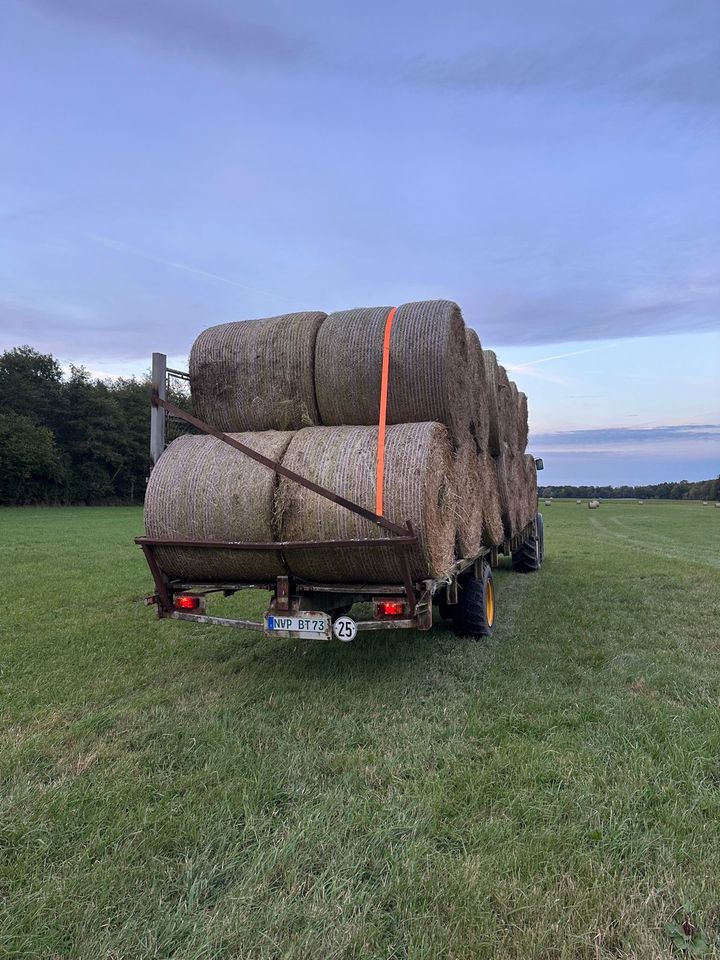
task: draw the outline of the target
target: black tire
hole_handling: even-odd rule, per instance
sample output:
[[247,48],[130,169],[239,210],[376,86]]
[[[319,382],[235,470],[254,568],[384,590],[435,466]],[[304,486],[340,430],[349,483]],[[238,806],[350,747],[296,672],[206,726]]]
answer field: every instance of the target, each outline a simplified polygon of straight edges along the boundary
[[538,513],[536,516],[536,530],[539,543],[539,552],[540,564],[542,565],[544,561],[544,522],[542,514]]
[[477,579],[471,572],[461,576],[458,582],[458,604],[447,608],[454,623],[455,629],[458,634],[475,638],[492,636],[495,623],[495,601],[492,571],[489,564],[484,562],[481,576]]
[[540,545],[540,539],[533,535],[528,538],[512,555],[512,567],[514,571],[524,573],[537,572],[540,568],[541,564]]

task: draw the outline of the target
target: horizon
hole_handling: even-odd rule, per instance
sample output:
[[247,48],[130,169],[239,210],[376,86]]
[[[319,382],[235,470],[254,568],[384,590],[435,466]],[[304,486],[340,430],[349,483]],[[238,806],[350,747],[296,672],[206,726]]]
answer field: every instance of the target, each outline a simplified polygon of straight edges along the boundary
[[634,484],[707,480],[720,471],[720,127],[720,5],[700,0],[689,9],[671,0],[644,0],[631,8],[615,0],[599,8],[564,1],[540,12],[526,0],[504,5],[462,3],[441,16],[430,3],[370,4],[339,16],[331,4],[247,3],[240,12],[229,0],[95,4],[90,0],[7,0],[0,72],[8,96],[1,112],[5,146],[0,163],[0,351],[25,343],[103,378],[147,372],[152,350],[167,352],[172,365],[185,366],[192,339],[207,325],[301,310],[451,298],[529,398],[530,451],[547,463],[539,485]]

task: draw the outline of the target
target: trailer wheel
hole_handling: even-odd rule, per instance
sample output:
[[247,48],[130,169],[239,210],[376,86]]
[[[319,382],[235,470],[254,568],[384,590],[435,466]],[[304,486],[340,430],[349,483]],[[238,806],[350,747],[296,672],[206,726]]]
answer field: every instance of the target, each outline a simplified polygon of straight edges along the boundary
[[457,633],[476,638],[493,635],[495,620],[495,606],[494,585],[491,567],[484,561],[481,576],[477,578],[471,574],[459,577],[459,585],[458,605],[450,608]]
[[538,535],[530,536],[512,555],[512,567],[514,571],[524,573],[535,572],[539,570],[542,562],[542,523],[538,528]]
[[539,546],[539,556],[541,566],[544,561],[544,522],[542,514],[538,513],[536,516],[536,529]]

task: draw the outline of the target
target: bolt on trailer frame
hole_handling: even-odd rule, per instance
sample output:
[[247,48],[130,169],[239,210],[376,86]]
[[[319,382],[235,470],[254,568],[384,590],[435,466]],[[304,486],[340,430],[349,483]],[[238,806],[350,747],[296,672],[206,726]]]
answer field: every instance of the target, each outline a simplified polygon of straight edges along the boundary
[[[479,579],[484,565],[496,566],[500,555],[512,554],[530,538],[538,536],[535,519],[515,536],[494,547],[484,547],[477,556],[457,560],[446,579],[413,581],[408,553],[419,541],[409,522],[403,527],[309,480],[200,420],[167,399],[169,381],[174,377],[189,381],[188,373],[168,368],[165,354],[153,353],[150,446],[153,467],[166,447],[168,421],[185,422],[199,431],[231,446],[270,469],[379,526],[388,535],[375,538],[268,542],[210,541],[136,537],[135,541],[142,549],[154,581],[155,593],[146,598],[146,604],[155,606],[159,617],[268,632],[268,620],[302,614],[309,622],[316,618],[324,636],[330,637],[332,615],[360,601],[373,602],[374,619],[356,621],[356,630],[408,629],[429,630],[432,626],[433,597],[441,590],[447,607],[458,603],[458,577],[472,571]],[[186,547],[203,550],[274,551],[351,549],[366,550],[389,548],[397,551],[402,575],[401,584],[322,583],[291,576],[279,576],[272,581],[197,582],[167,577],[157,561],[156,550],[160,547]],[[272,595],[264,620],[257,621],[206,615],[205,610],[208,595],[215,593],[230,596],[243,589],[267,589]],[[307,609],[302,605],[310,599],[320,607],[320,613]],[[296,632],[273,629],[274,636],[298,636]],[[402,610],[400,614],[383,615],[382,610],[387,606]]]

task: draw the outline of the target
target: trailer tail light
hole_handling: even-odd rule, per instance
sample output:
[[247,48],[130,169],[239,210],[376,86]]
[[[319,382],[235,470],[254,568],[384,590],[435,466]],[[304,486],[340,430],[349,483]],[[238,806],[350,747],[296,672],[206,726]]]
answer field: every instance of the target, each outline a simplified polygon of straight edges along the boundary
[[183,595],[175,597],[175,608],[185,610],[195,609],[200,608],[201,598],[197,596]]
[[376,619],[390,617],[402,617],[405,613],[406,605],[404,601],[394,600],[377,600],[375,603],[375,615]]

